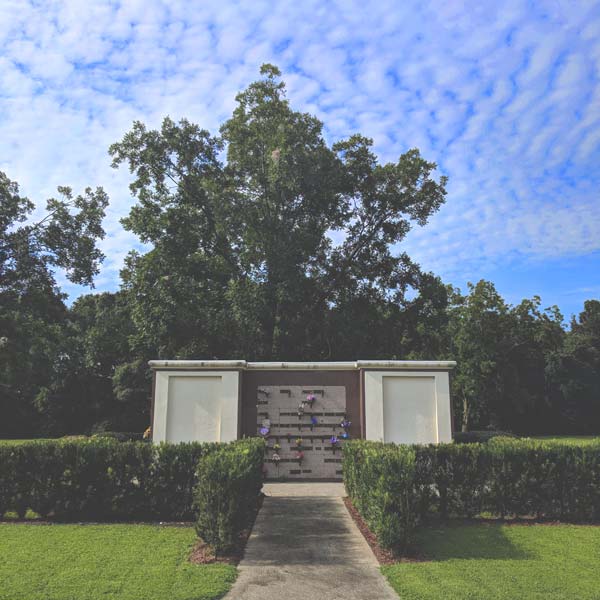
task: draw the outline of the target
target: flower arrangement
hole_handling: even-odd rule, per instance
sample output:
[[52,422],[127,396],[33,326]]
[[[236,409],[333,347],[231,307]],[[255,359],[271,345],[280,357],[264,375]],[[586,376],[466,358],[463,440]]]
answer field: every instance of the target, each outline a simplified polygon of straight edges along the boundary
[[341,421],[340,426],[345,430],[347,430],[351,425],[351,421],[350,421],[345,418]]
[[300,437],[295,440],[295,442],[297,447],[301,447],[302,445],[302,438]]
[[259,431],[260,435],[264,437],[268,436],[270,429],[267,427],[261,427]]
[[272,461],[276,464],[278,465],[281,458],[279,454],[278,453],[274,453],[272,456]]
[[304,404],[302,403],[301,402],[298,406],[297,413],[299,418],[303,418],[301,417],[303,416],[305,411]]
[[314,426],[318,424],[318,420],[316,416],[312,415],[314,416],[311,416],[311,431],[313,430]]
[[344,431],[341,435],[340,437],[345,440],[349,439],[349,433],[346,431]]
[[311,406],[312,408],[312,406],[316,400],[316,396],[313,394],[311,393],[307,395],[305,402]]
[[338,447],[339,441],[338,437],[336,435],[332,435],[330,439],[330,441],[333,451],[334,454],[337,447]]
[[275,453],[279,452],[281,449],[281,444],[280,446],[279,442],[275,442],[272,448]]

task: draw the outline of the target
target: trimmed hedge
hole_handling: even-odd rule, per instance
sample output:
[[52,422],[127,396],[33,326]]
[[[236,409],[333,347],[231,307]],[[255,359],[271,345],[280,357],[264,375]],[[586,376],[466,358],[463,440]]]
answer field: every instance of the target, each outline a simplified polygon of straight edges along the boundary
[[172,520],[190,520],[194,519],[193,504],[193,489],[196,482],[195,469],[200,457],[217,450],[218,444],[189,443],[156,445],[143,442],[120,442],[110,438],[92,438],[80,440],[33,441],[24,443],[0,445],[0,518],[8,511],[14,511],[23,519],[28,509],[46,518],[61,520],[145,520],[149,519]]
[[195,490],[195,506],[198,515],[196,525],[197,534],[218,553],[226,552],[234,547],[241,531],[248,526],[258,507],[263,477],[262,469],[265,449],[264,439],[248,438],[230,444],[200,458],[197,468],[197,484]]
[[578,522],[600,522],[600,442],[577,446],[555,442],[497,437],[484,444],[447,444],[424,446],[403,446],[376,442],[352,441],[343,446],[343,466],[344,481],[349,497],[384,547],[404,548],[410,541],[412,529],[421,520],[432,516],[470,518],[483,513],[502,518],[533,518]]
[[418,499],[415,493],[416,465],[416,452],[414,447],[391,444],[378,444],[367,442],[351,441],[343,445],[342,471],[345,485],[349,498],[384,548],[396,548],[404,550],[411,540],[418,514]]

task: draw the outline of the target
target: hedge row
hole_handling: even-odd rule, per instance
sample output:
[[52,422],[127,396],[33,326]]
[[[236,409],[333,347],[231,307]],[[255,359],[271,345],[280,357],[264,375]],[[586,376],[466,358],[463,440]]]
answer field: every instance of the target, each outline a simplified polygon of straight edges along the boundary
[[193,489],[196,482],[195,472],[199,458],[215,451],[219,444],[190,443],[154,445],[142,442],[120,442],[106,438],[64,441],[34,441],[25,443],[0,445],[0,519],[8,511],[14,511],[23,519],[28,509],[46,518],[61,520],[193,520]]
[[581,522],[600,522],[600,442],[578,446],[542,441],[498,437],[485,444],[448,444],[424,446],[402,446],[374,442],[354,441],[343,446],[343,470],[346,489],[352,501],[384,547],[402,547],[409,543],[413,528],[421,520],[431,516],[470,518],[483,513],[502,518],[531,518]]
[[416,497],[414,493],[416,472],[416,452],[414,447],[408,446],[357,441],[350,441],[342,446],[342,466],[344,483],[349,497],[355,507],[377,537],[379,542],[383,547],[404,550],[410,542],[417,518]]
[[196,525],[197,534],[206,542],[212,546],[217,553],[229,551],[235,546],[240,534],[250,523],[257,510],[263,478],[262,468],[264,459],[265,443],[263,439],[251,438],[227,445],[212,453],[205,455],[199,460],[197,470],[197,485],[195,489],[195,506],[198,515]]

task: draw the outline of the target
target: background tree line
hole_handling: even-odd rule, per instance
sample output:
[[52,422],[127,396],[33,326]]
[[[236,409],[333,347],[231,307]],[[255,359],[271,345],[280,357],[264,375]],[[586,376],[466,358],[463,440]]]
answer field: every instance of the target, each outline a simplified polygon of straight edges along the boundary
[[122,225],[151,248],[144,254],[132,251],[126,259],[119,292],[83,295],[68,307],[54,277],[54,269],[63,268],[72,282],[91,284],[103,258],[95,243],[104,236],[101,223],[108,200],[101,188],[75,197],[69,188],[60,188],[61,198],[49,200],[44,218],[32,220],[33,203],[19,194],[18,186],[1,173],[0,180],[0,436],[54,435],[109,430],[142,430],[148,425],[150,384],[146,361],[151,358],[244,358],[250,360],[456,359],[459,363],[452,380],[456,428],[468,429],[496,427],[520,433],[600,432],[600,301],[586,301],[584,311],[566,328],[558,308],[543,309],[537,296],[514,306],[507,304],[488,281],[470,285],[465,295],[423,270],[402,251],[402,241],[413,226],[423,226],[446,199],[445,177],[434,178],[435,166],[413,148],[393,163],[379,164],[370,139],[357,135],[328,146],[317,118],[291,109],[277,68],[264,64],[260,79],[238,94],[235,110],[216,136],[187,121],[164,120],[160,130],[149,130],[139,121],[110,151],[114,167],[128,166],[134,203]]

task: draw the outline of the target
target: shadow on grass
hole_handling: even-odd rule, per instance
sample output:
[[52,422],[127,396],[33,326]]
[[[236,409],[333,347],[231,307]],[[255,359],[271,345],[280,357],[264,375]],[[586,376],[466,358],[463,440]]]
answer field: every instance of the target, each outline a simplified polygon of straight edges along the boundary
[[442,523],[430,524],[418,529],[416,535],[415,544],[424,561],[443,561],[456,559],[501,560],[527,560],[535,557],[532,553],[528,552],[517,546],[506,537],[503,524],[499,523],[466,523],[462,522],[458,524],[446,524]]

